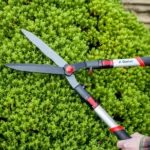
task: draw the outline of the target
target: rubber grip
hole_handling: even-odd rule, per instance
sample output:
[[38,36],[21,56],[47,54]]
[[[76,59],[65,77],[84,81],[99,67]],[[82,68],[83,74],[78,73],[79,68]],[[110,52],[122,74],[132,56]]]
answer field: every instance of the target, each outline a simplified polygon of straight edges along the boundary
[[124,129],[123,130],[119,130],[114,132],[113,133],[117,136],[118,140],[124,140],[132,138],[131,137]]
[[150,66],[150,57],[141,57],[141,58],[143,61],[145,65],[146,66]]
[[96,61],[85,61],[86,67],[86,68],[90,68],[93,67],[91,68],[95,69],[99,68],[100,63],[99,60],[94,60]]

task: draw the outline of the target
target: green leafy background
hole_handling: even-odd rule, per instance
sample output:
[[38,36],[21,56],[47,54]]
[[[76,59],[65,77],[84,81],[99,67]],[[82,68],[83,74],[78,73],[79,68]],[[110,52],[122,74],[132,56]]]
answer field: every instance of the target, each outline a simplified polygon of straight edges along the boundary
[[[124,9],[118,0],[57,0],[0,0],[0,149],[5,150],[88,150],[117,150],[116,144],[118,140],[109,130],[102,120],[84,103],[70,86],[64,76],[35,73],[27,73],[10,69],[4,66],[5,63],[26,63],[49,64],[55,65],[56,64],[44,55],[21,33],[21,29],[25,29],[33,33],[39,37],[52,48],[69,63],[79,62],[88,60],[107,59],[130,58],[138,56],[146,56],[150,55],[150,32],[145,28],[143,24],[139,23],[135,15],[124,10]],[[75,73],[77,80],[81,83],[86,83],[89,85],[87,89],[110,115],[114,118],[116,122],[124,127],[129,134],[136,132],[146,135],[150,132],[149,123],[150,125],[150,94],[149,90],[150,86],[150,71],[149,67],[129,67],[127,68],[119,68],[100,70],[94,70],[94,74],[89,75],[87,70],[81,70]]]

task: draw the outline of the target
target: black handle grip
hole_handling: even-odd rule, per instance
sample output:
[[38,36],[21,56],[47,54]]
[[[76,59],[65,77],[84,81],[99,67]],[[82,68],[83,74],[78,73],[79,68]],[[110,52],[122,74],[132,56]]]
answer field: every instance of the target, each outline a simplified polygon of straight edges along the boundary
[[110,128],[111,133],[112,132],[117,136],[118,140],[124,140],[132,138],[131,137],[123,128],[122,126],[115,126],[117,127]]
[[141,57],[142,61],[143,61],[145,66],[150,66],[150,57]]
[[109,59],[110,60],[103,60],[89,61],[85,61],[86,67],[86,68],[91,69],[89,68],[96,69],[100,69],[104,68],[102,69],[109,68],[113,68],[113,60]]
[[130,139],[132,137],[124,130],[118,130],[120,131],[116,131],[113,133],[117,136],[118,140],[123,140]]

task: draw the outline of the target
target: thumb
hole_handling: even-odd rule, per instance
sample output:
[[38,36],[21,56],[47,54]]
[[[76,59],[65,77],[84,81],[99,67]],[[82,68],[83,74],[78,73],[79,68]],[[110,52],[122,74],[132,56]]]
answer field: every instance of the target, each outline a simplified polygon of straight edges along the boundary
[[117,142],[117,147],[120,148],[124,148],[124,144],[128,141],[126,140],[121,140]]

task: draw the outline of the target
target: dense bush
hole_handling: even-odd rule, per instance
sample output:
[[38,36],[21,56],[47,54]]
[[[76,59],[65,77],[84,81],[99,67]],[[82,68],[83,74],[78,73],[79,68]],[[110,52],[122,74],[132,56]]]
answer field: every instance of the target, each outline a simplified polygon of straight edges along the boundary
[[[87,60],[126,58],[141,56],[146,56],[150,54],[150,33],[137,19],[133,14],[126,12],[117,0],[75,0],[73,1],[67,0],[0,0],[0,149],[5,150],[32,150],[30,149],[51,150],[117,150],[116,144],[117,139],[113,134],[109,132],[109,129],[86,104],[82,103],[78,95],[71,88],[64,76],[35,73],[27,73],[14,70],[4,67],[4,63],[22,63],[55,64],[50,59],[45,56],[21,33],[20,29],[25,29],[37,35],[69,63],[73,63]],[[77,80],[81,83],[88,83],[89,85],[87,89],[117,122],[125,127],[129,134],[131,134],[137,131],[147,135],[150,131],[149,125],[150,123],[150,99],[149,101],[150,94],[149,90],[150,86],[150,71],[149,67],[132,67],[128,68],[120,68],[100,70],[95,70],[93,75],[89,75],[86,70],[81,70],[75,73]]]

